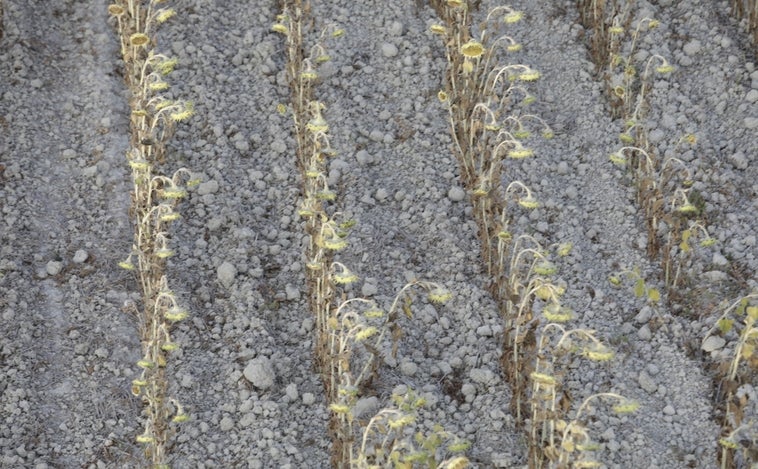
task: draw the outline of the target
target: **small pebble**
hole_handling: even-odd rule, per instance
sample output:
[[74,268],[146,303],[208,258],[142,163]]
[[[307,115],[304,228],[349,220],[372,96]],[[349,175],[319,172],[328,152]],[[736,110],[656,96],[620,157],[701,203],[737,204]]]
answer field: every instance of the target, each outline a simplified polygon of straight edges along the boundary
[[226,432],[232,430],[234,427],[234,422],[232,418],[228,416],[224,416],[220,422],[219,426],[221,431]]
[[724,256],[717,252],[713,254],[712,262],[715,266],[722,267],[728,265],[728,261]]
[[653,143],[660,143],[665,138],[666,134],[663,130],[659,129],[656,129],[649,132],[649,134],[648,139]]
[[652,309],[648,306],[644,306],[635,317],[634,320],[637,324],[644,324],[648,322],[652,316]]
[[726,281],[728,277],[726,273],[718,270],[708,271],[703,273],[702,276],[709,281],[714,283],[717,282],[721,282]]
[[313,393],[307,392],[302,394],[302,398],[303,404],[307,405],[311,405],[315,403],[315,397]]
[[692,56],[697,54],[700,52],[701,48],[701,44],[699,40],[693,40],[684,45],[683,50],[688,56]]
[[466,193],[463,189],[457,186],[454,186],[449,189],[448,193],[448,197],[451,201],[455,202],[459,202],[465,200]]
[[368,138],[375,142],[382,142],[384,138],[384,134],[380,131],[375,129],[371,131]]
[[249,151],[250,147],[249,143],[246,140],[242,139],[237,139],[234,144],[236,149],[242,152],[246,152]]
[[728,157],[728,159],[735,168],[743,170],[748,168],[748,160],[745,155],[745,154],[741,152],[737,152]]
[[88,255],[87,251],[83,250],[79,249],[81,250],[77,250],[73,257],[73,261],[74,263],[79,264],[83,263],[88,259]]
[[285,393],[290,400],[293,401],[297,399],[298,397],[297,385],[294,383],[290,383],[285,389]]
[[300,298],[300,290],[296,287],[288,283],[285,287],[285,292],[287,300],[296,300]]
[[405,361],[400,364],[400,370],[403,375],[408,376],[414,376],[418,370],[418,366],[414,363],[409,361]]
[[220,217],[216,217],[211,219],[207,222],[206,226],[209,231],[214,231],[218,229],[222,226],[224,220]]
[[219,187],[218,182],[214,180],[203,182],[198,185],[197,192],[201,196],[214,193],[218,191]]
[[655,382],[649,375],[646,371],[641,371],[638,377],[638,383],[642,389],[650,393],[654,393],[657,389],[658,386]]
[[404,25],[401,23],[397,21],[393,21],[389,28],[388,27],[390,35],[395,36],[401,36],[403,33],[404,29]]
[[470,371],[469,376],[471,380],[477,383],[482,384],[487,384],[491,382],[495,379],[495,375],[491,370],[484,368],[475,368]]
[[489,325],[484,325],[477,328],[477,335],[485,337],[490,337],[493,335],[493,331]]
[[224,262],[217,268],[217,277],[223,286],[227,288],[231,287],[234,282],[235,278],[237,274],[237,270],[235,266],[228,262]]
[[475,396],[476,394],[476,387],[472,384],[470,383],[466,383],[461,386],[461,393],[465,396]]
[[394,57],[398,54],[398,50],[396,46],[390,43],[383,43],[381,46],[381,51],[383,56],[389,58]]
[[50,276],[54,276],[58,274],[62,271],[63,267],[63,263],[59,261],[49,261],[46,266],[46,271]]
[[365,282],[361,288],[361,292],[362,296],[366,297],[370,297],[376,294],[378,291],[377,287],[373,284],[368,282]]
[[379,408],[380,404],[379,399],[375,396],[371,396],[364,398],[358,399],[353,408],[352,413],[354,417],[359,418],[368,416],[369,417],[374,415]]
[[652,338],[652,334],[650,329],[648,325],[646,324],[639,329],[637,334],[640,339],[644,341],[648,341]]
[[367,165],[372,163],[373,159],[371,155],[366,151],[364,150],[360,150],[356,155],[356,159],[360,165]]
[[701,347],[703,351],[708,352],[712,352],[721,349],[726,343],[725,339],[719,336],[713,336],[713,335],[706,338],[703,342]]

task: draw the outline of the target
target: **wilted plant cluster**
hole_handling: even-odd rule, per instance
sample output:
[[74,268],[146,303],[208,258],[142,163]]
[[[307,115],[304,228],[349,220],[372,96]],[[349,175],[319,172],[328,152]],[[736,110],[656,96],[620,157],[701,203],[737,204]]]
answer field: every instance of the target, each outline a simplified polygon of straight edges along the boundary
[[[513,391],[511,410],[517,422],[524,422],[529,414],[528,408],[532,405],[529,398],[529,383],[535,368],[536,337],[542,320],[563,324],[573,319],[573,312],[561,304],[561,297],[565,291],[565,286],[554,278],[558,268],[551,260],[550,252],[542,247],[532,236],[520,235],[513,243],[513,250],[509,259],[503,259],[503,268],[509,274],[502,282],[498,283],[496,296],[501,302],[505,322],[502,361],[503,368],[510,380]],[[566,255],[571,246],[561,246],[559,255]]]
[[[399,430],[407,428],[414,422],[407,409],[382,410],[364,429],[354,415],[356,403],[369,388],[385,348],[388,335],[393,337],[392,353],[395,353],[400,332],[395,320],[401,308],[411,316],[412,288],[426,290],[430,301],[440,303],[446,301],[450,295],[444,288],[431,282],[413,281],[401,290],[387,311],[382,310],[374,301],[357,298],[343,300],[347,295],[342,289],[358,280],[358,276],[343,264],[335,260],[335,254],[348,246],[347,236],[354,223],[335,210],[334,205],[337,195],[328,185],[328,159],[336,154],[329,142],[329,125],[324,116],[325,105],[314,98],[314,86],[318,79],[318,65],[329,60],[324,40],[345,34],[341,29],[325,29],[311,48],[304,46],[305,26],[311,23],[307,3],[299,0],[282,1],[282,11],[272,29],[286,37],[287,62],[286,67],[290,90],[290,106],[297,143],[297,166],[301,175],[303,196],[298,212],[303,219],[308,240],[305,250],[307,283],[310,306],[316,322],[316,343],[315,358],[321,375],[330,412],[330,431],[332,439],[332,465],[339,468],[360,467],[383,467],[391,461],[397,467],[410,467],[421,458],[431,467],[435,467],[438,449],[442,442],[432,445],[435,440],[428,440],[418,448]],[[465,457],[461,456],[454,460],[459,465],[446,467],[464,467]],[[286,113],[288,108],[281,104],[280,111]],[[442,430],[436,433],[441,438]]]
[[[571,403],[559,390],[563,371],[556,366],[565,363],[545,358],[552,354],[578,352],[593,360],[609,360],[613,355],[594,336],[590,330],[570,330],[565,334],[582,336],[586,342],[574,341],[566,351],[560,348],[565,342],[553,343],[546,334],[556,328],[565,331],[560,324],[573,320],[573,312],[560,302],[566,286],[553,277],[558,270],[551,260],[550,249],[543,248],[537,240],[527,235],[515,236],[511,228],[511,202],[526,210],[537,208],[540,204],[524,182],[509,179],[503,168],[508,160],[519,160],[533,156],[534,152],[527,143],[535,131],[548,139],[553,137],[553,131],[543,120],[527,111],[526,107],[537,99],[528,92],[527,84],[540,78],[540,73],[527,65],[501,62],[523,48],[513,36],[502,33],[502,29],[521,20],[524,14],[506,5],[492,9],[477,28],[472,27],[472,2],[457,0],[436,0],[431,3],[444,23],[431,26],[431,32],[443,36],[448,62],[444,89],[438,95],[449,111],[454,150],[459,163],[462,184],[469,192],[479,230],[484,264],[491,278],[490,290],[500,306],[504,322],[502,365],[513,389],[512,412],[518,423],[529,425],[529,467],[541,467],[551,464],[557,467],[595,463],[581,446],[568,447],[581,425],[572,421],[571,432],[564,434],[554,430],[566,422]],[[571,245],[555,246],[555,255],[564,256],[570,252]]]
[[637,409],[638,404],[615,393],[602,393],[594,394],[585,399],[572,418],[568,419],[568,407],[571,403],[565,398],[561,380],[570,363],[578,355],[595,362],[605,362],[613,359],[613,352],[597,339],[593,331],[584,329],[567,329],[555,321],[544,325],[540,333],[537,348],[537,358],[530,374],[531,397],[532,401],[530,439],[535,443],[530,445],[529,460],[529,467],[544,467],[547,463],[549,467],[566,468],[585,468],[598,467],[602,465],[593,455],[601,446],[592,439],[588,429],[582,419],[584,413],[594,401],[611,399],[617,404],[611,408],[618,415],[632,412]]
[[628,29],[631,21],[631,8],[634,3],[622,0],[577,0],[577,6],[581,23],[590,31],[588,40],[590,53],[596,66],[596,70],[602,74],[607,68],[612,60],[612,57],[618,54],[620,49],[620,43],[613,40],[612,30],[618,32]]
[[721,305],[722,313],[714,325],[708,332],[703,341],[704,349],[706,341],[721,338],[724,343],[728,340],[734,345],[728,360],[721,361],[718,365],[719,382],[717,400],[723,403],[721,419],[722,433],[719,439],[720,452],[719,453],[720,467],[724,469],[736,467],[751,467],[758,462],[754,449],[758,443],[758,412],[754,400],[755,375],[758,370],[758,292],[754,292],[738,299],[730,304],[726,302]]
[[[708,235],[703,216],[703,208],[694,190],[691,171],[681,159],[674,157],[661,158],[649,142],[645,118],[649,109],[654,74],[668,75],[675,70],[664,57],[655,54],[640,62],[637,48],[641,34],[659,27],[659,21],[648,17],[634,22],[630,2],[612,1],[584,0],[578,3],[583,24],[590,30],[590,51],[607,88],[613,115],[624,122],[619,138],[622,146],[609,157],[613,163],[628,168],[637,188],[637,201],[643,213],[647,230],[647,253],[653,259],[660,259],[664,283],[670,292],[675,293],[685,280],[683,269],[691,259],[694,247],[711,245],[715,241]],[[685,145],[694,146],[698,139],[689,133],[680,139],[674,151]]]
[[[685,163],[677,157],[660,158],[649,143],[644,118],[649,107],[653,73],[668,74],[674,69],[662,56],[653,55],[640,64],[635,61],[637,43],[642,32],[659,26],[657,20],[645,18],[633,24],[629,8],[619,1],[584,0],[579,2],[583,21],[592,31],[591,49],[598,68],[608,70],[604,73],[615,114],[624,120],[624,130],[618,135],[623,146],[609,157],[613,163],[630,168],[637,190],[637,201],[644,214],[648,234],[647,253],[651,259],[660,258],[663,278],[669,300],[681,298],[691,282],[686,270],[696,247],[707,248],[716,242],[709,234],[704,221],[704,203],[693,187],[693,175]],[[756,415],[748,409],[750,400],[745,391],[755,371],[754,349],[758,335],[755,323],[758,318],[758,309],[755,305],[756,294],[749,294],[732,303],[721,306],[723,313],[703,340],[704,349],[708,341],[731,337],[736,344],[730,359],[717,365],[718,381],[717,401],[722,403],[722,434],[719,440],[719,457],[721,468],[745,467],[756,462],[755,453],[744,448],[756,446],[758,435],[754,420]],[[636,297],[645,297],[653,304],[660,300],[660,291],[647,285],[638,271],[627,271],[611,278],[612,284],[619,285],[623,275],[634,277]],[[748,17],[752,26],[758,15],[756,3],[736,1],[732,3],[736,14]],[[686,135],[678,141],[675,151],[682,145],[696,145],[695,135]]]
[[446,468],[451,467],[467,467],[468,458],[459,454],[467,450],[471,444],[445,431],[441,426],[435,426],[431,434],[424,433],[416,424],[417,411],[426,404],[424,398],[416,397],[412,390],[392,396],[394,405],[386,406],[367,422],[354,415],[359,399],[372,393],[371,386],[380,363],[388,354],[395,358],[402,331],[399,326],[398,316],[401,312],[411,319],[414,292],[418,290],[426,292],[428,302],[443,303],[451,297],[450,293],[437,284],[418,280],[407,284],[400,290],[387,310],[380,309],[373,301],[357,298],[344,301],[336,309],[335,318],[329,325],[329,356],[324,357],[325,365],[322,369],[326,389],[331,389],[329,408],[332,414],[331,429],[334,435],[333,448],[333,466],[343,468],[422,467]]
[[341,219],[341,214],[332,210],[330,204],[337,197],[327,183],[328,158],[335,154],[329,142],[329,126],[323,115],[326,106],[312,98],[314,85],[318,78],[317,64],[328,59],[323,44],[319,43],[307,52],[303,44],[304,33],[302,29],[310,20],[305,2],[295,0],[282,2],[282,11],[272,29],[286,37],[287,59],[286,67],[291,95],[290,104],[298,146],[296,163],[301,174],[303,197],[298,213],[305,221],[305,230],[308,237],[305,251],[308,294],[311,309],[316,319],[316,342],[315,359],[322,376],[327,400],[333,408],[330,423],[333,443],[332,462],[341,468],[350,461],[353,435],[352,420],[340,417],[346,412],[336,412],[342,409],[342,402],[357,399],[358,388],[351,374],[352,352],[353,344],[357,337],[368,339],[377,329],[371,322],[384,316],[383,312],[376,310],[376,319],[373,311],[356,311],[351,301],[338,305],[337,288],[356,282],[359,278],[343,264],[334,261],[334,253],[348,247],[347,234],[354,222]]
[[[343,219],[342,214],[333,210],[331,204],[336,198],[336,193],[328,187],[328,158],[336,154],[329,143],[329,125],[322,114],[326,105],[313,99],[314,84],[318,78],[316,65],[329,59],[321,41],[306,54],[303,43],[303,25],[309,21],[304,3],[299,1],[283,2],[283,11],[271,29],[285,36],[287,51],[287,73],[291,94],[290,107],[295,129],[294,133],[298,143],[296,163],[301,175],[303,198],[297,213],[305,220],[305,230],[308,236],[308,243],[305,250],[307,279],[311,308],[316,316],[317,330],[317,361],[328,355],[329,320],[334,304],[336,286],[350,284],[358,280],[357,276],[341,263],[334,262],[334,253],[348,246],[347,236],[355,221]],[[337,36],[342,33],[337,29],[332,36]],[[281,112],[287,112],[286,106],[282,105]]]
[[507,224],[507,199],[512,197],[525,209],[535,208],[539,205],[525,185],[516,181],[505,191],[502,187],[502,168],[506,160],[521,160],[535,154],[526,142],[535,131],[550,139],[553,131],[538,117],[521,111],[536,99],[527,90],[526,85],[540,77],[539,72],[526,65],[516,64],[501,65],[498,61],[501,55],[518,52],[522,46],[509,35],[497,36],[503,23],[510,24],[519,21],[523,15],[509,7],[500,7],[493,9],[479,28],[479,38],[472,37],[471,12],[468,3],[463,1],[432,1],[443,24],[431,26],[432,33],[441,35],[446,46],[448,69],[445,79],[445,89],[439,93],[439,98],[448,109],[455,154],[459,163],[461,181],[469,192],[480,232],[483,258],[490,274],[496,275],[496,238],[502,227],[502,217]]
[[470,443],[444,430],[442,426],[436,425],[428,433],[418,430],[416,420],[417,410],[425,405],[425,400],[411,391],[402,395],[392,394],[393,405],[386,407],[372,417],[364,429],[358,453],[359,457],[352,466],[357,469],[430,467],[440,469],[461,469],[468,467],[469,461],[465,456],[451,456],[444,459],[446,454],[462,453],[470,447]]
[[190,103],[168,99],[164,93],[169,87],[165,77],[176,67],[177,61],[155,51],[155,28],[176,14],[173,9],[160,6],[166,0],[120,0],[108,6],[108,11],[118,30],[124,64],[124,77],[130,92],[130,146],[126,154],[127,163],[131,169],[133,186],[130,213],[133,220],[134,240],[129,254],[119,265],[125,269],[136,272],[141,286],[142,304],[138,312],[142,346],[142,358],[136,363],[142,372],[132,383],[132,392],[146,403],[144,430],[136,439],[145,446],[145,454],[152,468],[168,467],[168,449],[172,432],[170,423],[179,423],[188,419],[180,404],[167,394],[167,381],[165,370],[168,354],[180,346],[171,339],[170,331],[173,324],[186,318],[189,314],[179,303],[165,275],[167,259],[172,256],[170,225],[181,216],[175,209],[179,201],[187,195],[189,171],[181,168],[168,177],[159,171],[166,161],[166,143],[177,123],[190,117],[194,113]]

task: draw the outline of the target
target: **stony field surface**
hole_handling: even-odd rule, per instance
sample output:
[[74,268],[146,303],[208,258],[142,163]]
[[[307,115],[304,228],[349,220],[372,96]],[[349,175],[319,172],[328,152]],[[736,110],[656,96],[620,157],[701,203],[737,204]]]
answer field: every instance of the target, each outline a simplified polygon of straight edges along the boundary
[[[639,39],[638,54],[666,56],[676,71],[654,81],[646,124],[658,154],[675,154],[690,167],[716,246],[699,251],[687,267],[689,303],[647,305],[628,284],[615,289],[607,279],[623,268],[639,268],[647,282],[662,289],[659,263],[645,256],[646,231],[628,174],[607,159],[618,147],[623,123],[611,116],[603,82],[596,76],[573,0],[514,0],[509,3],[526,17],[507,30],[524,48],[511,57],[542,72],[530,89],[538,99],[531,110],[555,130],[555,138],[530,142],[536,156],[505,167],[504,183],[518,179],[530,187],[543,206],[516,215],[513,230],[534,235],[543,245],[573,242],[573,253],[560,261],[558,276],[567,287],[564,301],[577,313],[571,326],[591,329],[617,353],[612,362],[597,364],[577,359],[565,377],[566,389],[575,405],[593,393],[613,391],[640,402],[638,412],[619,417],[598,407],[587,423],[602,448],[597,457],[610,468],[715,468],[719,423],[713,367],[733,351],[735,337],[704,351],[700,344],[720,314],[718,306],[758,289],[758,185],[758,76],[754,46],[725,1],[639,0],[632,17],[660,19],[660,26]],[[140,299],[134,276],[116,266],[132,244],[129,171],[124,159],[129,134],[128,101],[116,36],[103,2],[5,0],[4,33],[0,47],[0,466],[10,468],[139,467],[140,401],[129,392],[140,351],[132,305]],[[172,334],[182,348],[169,363],[170,388],[193,418],[181,426],[170,453],[175,468],[329,468],[328,408],[313,360],[313,325],[305,290],[302,223],[296,212],[300,195],[291,118],[276,111],[289,97],[282,37],[270,30],[279,11],[275,1],[179,0],[172,3],[178,14],[158,31],[159,50],[180,60],[169,93],[195,102],[197,114],[170,139],[167,168],[187,167],[203,180],[183,203],[172,241],[178,254],[168,264],[172,287],[192,314]],[[476,226],[452,148],[447,111],[438,98],[447,65],[443,44],[428,28],[440,21],[433,10],[421,0],[360,0],[344,2],[312,0],[316,25],[336,24],[347,32],[328,51],[333,60],[321,66],[316,95],[324,104],[336,157],[330,161],[329,183],[338,195],[338,207],[358,222],[340,259],[362,278],[347,293],[388,303],[407,281],[417,278],[443,283],[455,296],[443,306],[417,300],[412,319],[401,318],[404,332],[396,359],[387,359],[373,384],[374,395],[360,400],[359,417],[366,419],[384,406],[393,390],[414,389],[429,401],[420,416],[422,428],[438,424],[473,443],[467,454],[473,467],[523,467],[527,438],[508,410],[512,391],[499,366],[503,322],[486,287]],[[695,147],[674,149],[685,133],[698,136]],[[484,0],[476,17],[499,3]],[[745,393],[753,403],[757,394],[749,385]]]

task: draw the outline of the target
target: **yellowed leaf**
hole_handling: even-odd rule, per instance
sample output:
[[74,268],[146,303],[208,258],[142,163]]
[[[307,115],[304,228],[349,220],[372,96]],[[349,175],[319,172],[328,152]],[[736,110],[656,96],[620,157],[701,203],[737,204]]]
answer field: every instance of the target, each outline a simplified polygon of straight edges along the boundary
[[645,284],[643,279],[638,279],[635,285],[635,286],[634,290],[635,296],[639,298],[645,295]]
[[574,451],[575,449],[575,445],[573,441],[571,440],[565,440],[561,443],[561,447],[563,451],[570,453]]
[[753,354],[755,350],[754,344],[750,343],[745,343],[742,348],[742,350],[741,354],[742,358],[746,360],[750,358]]
[[727,333],[732,329],[734,321],[733,319],[723,318],[717,322],[717,326],[723,335]]
[[561,420],[559,419],[554,421],[556,431],[562,433],[565,429],[567,426],[567,424],[565,420]]

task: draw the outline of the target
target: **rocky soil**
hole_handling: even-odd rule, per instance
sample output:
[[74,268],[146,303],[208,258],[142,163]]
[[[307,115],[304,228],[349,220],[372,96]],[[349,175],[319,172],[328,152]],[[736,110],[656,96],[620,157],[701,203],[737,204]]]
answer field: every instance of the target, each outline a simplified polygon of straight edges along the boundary
[[[575,250],[558,265],[567,289],[565,302],[578,313],[572,327],[591,328],[617,352],[613,362],[595,365],[578,359],[565,380],[575,405],[594,392],[618,392],[641,403],[638,412],[619,418],[599,407],[588,425],[602,449],[597,456],[610,467],[714,467],[719,432],[712,366],[733,344],[705,354],[699,345],[719,314],[717,305],[758,289],[758,221],[758,79],[755,51],[743,26],[730,17],[728,1],[666,0],[636,1],[634,18],[658,18],[662,24],[641,39],[640,53],[664,55],[677,69],[672,75],[655,80],[647,123],[658,154],[672,154],[682,134],[697,134],[697,146],[676,154],[688,165],[705,204],[709,231],[720,243],[697,254],[688,270],[697,301],[675,308],[645,305],[628,287],[612,288],[607,279],[621,268],[639,268],[649,282],[659,286],[660,265],[645,256],[646,233],[628,175],[608,161],[624,125],[611,117],[602,82],[595,75],[573,1],[513,0],[510,5],[525,12],[525,19],[507,31],[525,46],[513,59],[538,69],[543,76],[531,89],[538,101],[532,110],[556,130],[553,140],[534,140],[535,158],[506,165],[505,178],[526,183],[544,206],[516,215],[516,231],[534,235],[544,244],[572,242]],[[56,0],[41,5],[5,0],[4,36],[0,43],[0,466],[10,468],[139,467],[140,402],[129,392],[140,350],[134,306],[139,297],[135,278],[116,266],[132,245],[132,228],[127,214],[131,178],[123,156],[128,144],[128,97],[121,73],[117,39],[102,3]],[[178,58],[181,66],[170,77],[173,97],[194,100],[198,114],[171,139],[167,169],[186,167],[204,180],[182,206],[173,241],[177,254],[170,262],[171,286],[193,314],[172,336],[183,348],[170,363],[171,389],[193,418],[182,426],[171,451],[173,468],[317,468],[329,466],[328,409],[312,360],[313,334],[303,274],[303,229],[296,213],[300,193],[290,116],[278,114],[277,105],[288,101],[282,38],[270,30],[278,11],[276,2],[185,0],[174,2],[178,15],[159,29],[158,42],[165,53]],[[446,111],[437,98],[446,68],[443,44],[428,28],[439,21],[425,2],[417,0],[312,2],[317,25],[336,24],[346,31],[322,67],[316,94],[325,105],[336,155],[329,176],[340,210],[359,221],[340,260],[362,278],[350,293],[388,303],[409,279],[422,278],[442,283],[456,295],[444,307],[417,301],[412,319],[405,319],[398,357],[383,364],[373,397],[360,401],[363,419],[384,406],[393,390],[414,389],[430,402],[421,415],[422,428],[438,424],[473,443],[469,456],[474,467],[521,467],[526,458],[526,437],[509,413],[510,389],[499,368],[502,321],[488,292],[468,197],[458,182]],[[498,3],[482,0],[479,16]]]

